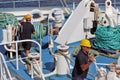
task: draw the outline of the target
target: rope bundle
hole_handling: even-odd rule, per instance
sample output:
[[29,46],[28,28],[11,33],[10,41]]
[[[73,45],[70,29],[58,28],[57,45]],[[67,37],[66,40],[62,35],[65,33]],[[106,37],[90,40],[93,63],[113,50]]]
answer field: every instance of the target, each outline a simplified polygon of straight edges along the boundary
[[16,17],[12,14],[8,13],[0,13],[0,27],[6,27],[7,24],[14,24],[16,27],[18,25],[18,21]]
[[99,26],[96,31],[95,34],[96,38],[94,42],[94,45],[99,48],[105,49],[109,49],[116,50],[120,49],[120,25],[118,25],[114,28],[109,26]]
[[36,34],[34,34],[32,35],[32,39],[38,39],[42,38],[47,35],[47,27],[44,27],[43,24],[38,21],[39,22],[35,22],[33,23]]

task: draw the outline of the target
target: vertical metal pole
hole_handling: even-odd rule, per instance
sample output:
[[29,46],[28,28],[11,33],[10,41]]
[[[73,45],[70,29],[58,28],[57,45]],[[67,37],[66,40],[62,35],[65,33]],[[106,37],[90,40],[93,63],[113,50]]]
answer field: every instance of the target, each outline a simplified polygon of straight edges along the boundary
[[0,80],[2,80],[2,72],[3,74],[2,69],[2,60],[1,59],[3,58],[0,58],[0,65],[1,63],[0,68],[0,76],[1,74]]
[[73,0],[73,12],[75,9],[75,2]]
[[16,41],[16,69],[19,70],[18,63],[18,43]]
[[114,0],[114,6],[116,9],[116,0]]
[[40,9],[40,0],[38,0],[38,6]]
[[[31,62],[30,66],[31,64],[31,78],[34,78],[33,73],[33,64]],[[33,62],[33,61],[32,60],[32,62]]]
[[40,32],[40,44],[42,47],[42,31],[43,33],[42,28],[43,26],[41,22],[39,26]]
[[15,3],[17,2],[13,1],[13,7],[15,10]]

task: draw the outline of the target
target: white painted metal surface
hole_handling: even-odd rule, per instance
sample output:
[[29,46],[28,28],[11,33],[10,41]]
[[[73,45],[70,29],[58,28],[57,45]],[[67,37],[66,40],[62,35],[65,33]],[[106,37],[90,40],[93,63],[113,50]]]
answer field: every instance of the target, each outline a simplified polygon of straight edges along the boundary
[[8,30],[4,29],[2,31],[3,38],[2,42],[7,42],[7,31]]
[[[82,0],[74,11],[69,18],[68,18],[66,22],[63,26],[63,27],[60,31],[58,36],[55,41],[56,42],[60,44],[66,44],[78,41],[84,38],[85,38],[86,33],[88,35],[90,35],[90,33],[88,33],[84,32],[83,23],[83,19],[86,18],[90,18],[94,16],[94,15],[92,12],[91,14],[89,10],[90,8],[90,3],[94,1],[90,1],[86,3],[84,3],[84,0]],[[90,23],[89,21],[88,25]]]
[[[59,33],[59,34],[56,39],[55,42],[56,42],[63,45],[66,44],[67,44],[79,41],[87,36],[87,38],[91,38],[96,36],[95,35],[90,33],[92,32],[90,31],[93,26],[93,20],[94,20],[98,21],[97,26],[97,27],[102,26],[109,26],[114,27],[118,25],[116,24],[118,24],[120,20],[119,19],[119,15],[120,15],[118,10],[114,8],[113,8],[111,4],[112,4],[111,0],[106,0],[105,4],[106,6],[105,5],[105,10],[103,11],[96,5],[99,5],[95,3],[94,0],[82,0],[77,7],[70,16],[67,20],[65,24],[63,26]],[[90,9],[90,8],[92,8],[95,10],[91,12]],[[95,4],[92,6],[90,5]],[[87,30],[87,31],[85,30],[86,28]]]
[[[57,70],[56,74],[63,75],[68,74],[69,70],[69,66],[64,56],[59,54],[56,54],[55,56],[57,60],[56,64],[56,68]],[[69,56],[69,54],[66,55]],[[66,53],[65,52],[65,54],[66,54]]]

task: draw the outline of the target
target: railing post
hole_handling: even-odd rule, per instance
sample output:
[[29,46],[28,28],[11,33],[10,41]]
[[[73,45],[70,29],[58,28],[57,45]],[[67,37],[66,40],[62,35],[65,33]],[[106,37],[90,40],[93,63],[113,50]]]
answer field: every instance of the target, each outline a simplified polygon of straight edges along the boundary
[[114,6],[116,9],[116,0],[114,0]]
[[15,8],[16,4],[15,6],[15,1],[13,1],[13,6],[14,10]]
[[38,6],[40,9],[40,0],[38,0]]
[[73,2],[73,10],[75,10],[75,2]]
[[17,67],[16,66],[17,70],[19,69],[18,62],[18,42],[14,43],[16,44],[16,65]]
[[2,59],[1,61],[2,58],[0,56],[0,65],[1,63],[0,68],[0,76],[1,74],[0,80],[2,80],[2,72],[3,74],[2,69]]

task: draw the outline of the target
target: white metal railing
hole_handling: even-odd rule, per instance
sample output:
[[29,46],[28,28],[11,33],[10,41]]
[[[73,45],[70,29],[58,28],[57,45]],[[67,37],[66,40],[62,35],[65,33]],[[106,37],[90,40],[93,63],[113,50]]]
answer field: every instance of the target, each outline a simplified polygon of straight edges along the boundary
[[71,1],[72,0],[67,1],[63,0],[65,1],[61,0],[23,0],[25,1],[22,0],[20,1],[8,1],[0,2],[0,8],[15,8],[28,7],[39,7],[37,8],[44,7],[56,7],[54,6],[61,7],[66,7],[71,6],[72,8],[73,3],[76,3],[76,5],[81,1],[73,1],[75,0]]
[[[5,61],[5,59],[4,59],[3,54],[0,52],[0,80],[6,80],[7,79],[8,80],[8,78],[9,78],[9,80],[12,80],[12,77],[8,68],[8,67]],[[8,76],[5,76],[8,75]],[[7,77],[9,77],[7,78]]]
[[[24,40],[23,40],[8,42],[4,42],[0,43],[0,45],[6,45],[15,43],[16,45],[16,46],[15,50],[10,49],[6,46],[4,46],[7,51],[14,52],[16,53],[16,58],[11,60],[6,61],[4,59],[3,58],[3,54],[2,56],[2,60],[4,60],[4,61],[2,61],[1,60],[1,54],[0,57],[0,63],[3,63],[4,62],[5,66],[5,69],[7,69],[7,73],[9,74],[10,78],[9,80],[12,80],[10,73],[7,67],[6,62],[11,62],[16,61],[16,69],[19,70],[19,66],[18,61],[20,60],[21,62],[22,59],[26,59],[29,57],[19,58],[18,53],[18,43],[26,42],[30,41],[28,42],[32,42],[38,45],[39,49],[39,55],[40,53],[39,59],[41,63],[41,66],[43,65],[42,64],[41,55],[42,57],[41,52],[41,48],[40,44],[36,41],[28,39]],[[42,72],[42,68],[43,67],[38,66],[39,68],[40,74],[37,76],[42,76],[39,78],[43,78],[41,79],[45,80],[44,75]],[[33,72],[33,65],[34,64],[30,63],[31,65],[31,69],[32,71]],[[34,75],[32,72],[31,76],[31,78],[34,78]],[[3,69],[4,67],[3,68],[0,64],[0,68]],[[7,80],[5,79],[0,79],[1,80]],[[1,74],[3,73],[2,71]],[[0,71],[1,71],[1,70],[0,69]],[[2,78],[2,77],[1,76],[1,78]]]
[[16,52],[16,60],[15,58],[16,64],[16,69],[19,70],[19,64],[18,63],[19,59],[17,58],[19,58],[18,53],[18,43],[26,42],[30,41],[28,42],[33,42],[37,44],[39,48],[39,50],[40,58],[39,58],[42,64],[42,62],[41,55],[42,57],[41,51],[41,47],[39,43],[37,41],[26,39],[27,40],[22,40],[9,42],[4,42],[0,43],[0,45],[4,45],[11,44],[15,43],[16,45],[16,46],[15,50],[11,50],[9,49],[7,50]]
[[[21,0],[19,1],[8,1],[0,2],[0,8],[14,8],[27,7],[33,7],[31,6],[35,7],[39,7],[37,8],[44,7],[51,7],[55,6],[64,7],[69,7],[67,6],[71,7],[70,6],[72,7],[75,2],[76,6],[77,6],[80,1],[80,0],[79,1],[75,0],[67,0],[69,1],[61,0]],[[118,2],[115,0],[113,1],[112,2],[112,3],[114,7],[118,7],[118,4],[120,7],[120,2]],[[99,2],[98,4],[102,5],[106,4],[102,1],[102,3]],[[48,4],[50,5],[45,5],[45,3]],[[95,0],[94,1],[97,3]]]

